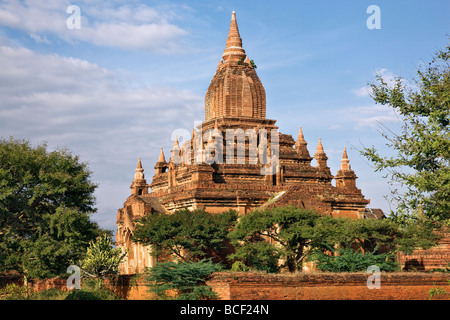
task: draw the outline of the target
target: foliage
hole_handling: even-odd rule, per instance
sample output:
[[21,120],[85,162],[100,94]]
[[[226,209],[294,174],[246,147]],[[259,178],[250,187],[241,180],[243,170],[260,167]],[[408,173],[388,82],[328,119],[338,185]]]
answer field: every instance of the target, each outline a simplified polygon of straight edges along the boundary
[[231,271],[240,272],[245,272],[250,271],[250,268],[246,266],[243,262],[239,261],[236,261],[232,264]]
[[450,56],[450,45],[443,51],[439,51],[427,66],[418,70],[418,79],[413,81],[413,85],[409,85],[400,77],[396,77],[394,85],[390,85],[381,76],[377,76],[378,84],[371,84],[372,92],[372,97],[376,103],[389,106],[396,112],[403,123],[401,134],[383,131],[382,135],[387,140],[387,144],[397,155],[389,157],[382,156],[375,148],[365,148],[360,152],[375,165],[375,171],[385,171],[390,179],[390,183],[394,185],[399,184],[407,189],[403,194],[395,188],[392,193],[393,198],[398,204],[393,216],[400,217],[407,215],[421,213],[428,218],[442,220],[450,219],[450,125],[450,66],[448,60]]
[[206,285],[206,278],[213,272],[220,270],[220,266],[208,260],[201,260],[197,262],[167,262],[159,263],[149,269],[149,274],[147,278],[149,291],[155,293],[159,299],[197,300],[201,299],[204,300],[214,299],[216,295],[212,289]]
[[6,285],[5,287],[0,289],[0,300],[119,300],[121,297],[108,289],[100,287],[96,281],[84,281],[82,289],[68,291],[57,288],[53,288],[40,291],[28,292],[27,287],[23,285],[11,284]]
[[65,290],[63,290],[56,288],[52,288],[46,290],[33,292],[29,297],[28,299],[31,300],[63,300],[68,296],[69,292]]
[[66,149],[47,152],[45,144],[34,147],[28,142],[11,138],[7,140],[0,140],[0,270],[15,270],[27,277],[41,278],[64,274],[67,267],[82,257],[89,241],[105,232],[89,219],[89,214],[95,212],[93,192],[97,186],[90,181],[90,173],[84,163],[80,163],[78,156],[74,156]]
[[11,283],[2,288],[0,288],[0,300],[25,300],[28,298],[28,294],[27,289],[25,286],[14,284],[16,283]]
[[179,259],[183,261],[196,261],[206,257],[212,257],[222,260],[221,251],[226,250],[228,232],[233,228],[237,220],[237,214],[233,211],[229,211],[222,213],[208,213],[204,210],[195,210],[191,211],[186,209],[177,211],[170,215],[159,213],[148,215],[139,221],[133,235],[133,240],[148,245],[153,245],[152,253],[156,255],[163,253],[173,254]]
[[381,271],[386,271],[386,272],[398,270],[399,266],[395,261],[394,256],[385,254],[376,254],[376,249],[372,252],[367,252],[363,253],[359,250],[355,250],[350,247],[344,247],[334,251],[333,254],[328,253],[328,254],[321,251],[316,251],[307,258],[311,261],[316,261],[316,267],[322,271],[335,272],[351,272],[366,271],[369,266],[374,265],[378,266]]
[[125,255],[120,248],[113,248],[113,243],[109,235],[102,235],[104,236],[97,237],[95,241],[91,241],[88,248],[85,256],[80,265],[83,271],[87,273],[91,276],[103,278],[109,275],[117,274],[119,265]]
[[81,289],[75,289],[68,293],[64,300],[121,300],[122,298],[118,295],[108,289],[98,285],[98,284],[94,282],[90,285],[86,282]]
[[251,65],[255,70],[257,67],[255,63],[254,60],[250,60]]
[[[435,285],[433,288],[429,289],[428,294],[429,292],[429,300],[430,300],[437,296],[445,296],[450,294],[450,292],[446,292],[448,291],[444,288],[438,287]],[[449,286],[450,284],[450,280],[448,280]]]
[[[320,215],[313,211],[288,206],[286,207],[278,207],[270,210],[254,211],[242,217],[234,230],[230,233],[230,237],[236,247],[236,253],[230,257],[241,259],[246,263],[255,268],[272,272],[276,270],[276,261],[281,257],[290,271],[301,270],[302,262],[306,256],[306,248],[315,245],[317,240],[315,236],[316,231],[315,227]],[[271,241],[274,245],[268,244],[267,240]]]
[[417,248],[428,248],[436,244],[437,235],[433,233],[433,227],[426,219],[413,223],[400,224],[392,219],[360,219],[334,218],[330,216],[321,216],[317,212],[289,206],[260,211],[254,211],[240,218],[239,222],[230,235],[236,250],[229,258],[240,261],[250,268],[272,272],[276,272],[285,267],[292,271],[301,270],[304,261],[314,261],[314,259],[328,259],[323,253],[350,248],[360,252],[366,252],[366,255],[357,255],[353,258],[366,259],[370,265],[377,259],[383,260],[388,257],[380,254],[382,252],[389,256],[399,251],[410,252]]
[[281,256],[281,254],[276,247],[269,243],[265,242],[262,239],[259,241],[250,242],[245,245],[240,246],[236,253],[230,255],[230,259],[237,260],[233,263],[233,267],[237,268],[239,266],[240,270],[233,270],[236,271],[246,271],[253,269],[267,272],[272,273],[278,272],[280,269],[278,262]]
[[377,248],[388,253],[395,253],[399,251],[409,253],[418,248],[427,249],[435,245],[439,236],[433,232],[434,228],[428,219],[419,219],[415,221],[408,220],[403,223],[399,223],[396,219],[356,219],[336,218],[335,221],[324,221],[325,223],[319,222],[317,230],[319,238],[328,239],[321,247],[332,251],[336,246],[343,247],[353,247],[365,252],[372,252]]

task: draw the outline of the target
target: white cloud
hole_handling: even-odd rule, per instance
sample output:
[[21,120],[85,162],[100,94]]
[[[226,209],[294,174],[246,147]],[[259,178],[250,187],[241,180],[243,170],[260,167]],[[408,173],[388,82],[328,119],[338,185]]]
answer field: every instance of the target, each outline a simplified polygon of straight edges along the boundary
[[[193,121],[203,114],[203,97],[189,91],[168,87],[159,87],[139,86],[122,79],[120,74],[80,59],[62,57],[55,54],[50,55],[40,54],[25,48],[8,45],[0,39],[0,64],[2,68],[0,75],[0,137],[7,137],[11,135],[17,138],[24,138],[36,143],[47,141],[50,148],[66,146],[81,157],[82,161],[88,161],[90,169],[94,172],[94,180],[100,184],[98,195],[99,219],[109,224],[109,228],[115,228],[110,222],[115,221],[116,210],[121,207],[129,192],[129,188],[138,156],[143,157],[144,166],[149,182],[153,173],[153,162],[157,160],[160,146],[171,146],[171,132],[178,128],[192,129]],[[123,191],[123,197],[109,197],[106,190],[115,190],[114,195]]]
[[66,58],[56,55],[42,55],[25,48],[15,48],[4,45],[0,47],[0,63],[4,68],[0,76],[0,91],[2,98],[0,110],[1,135],[18,131],[26,136],[34,136],[46,140],[51,137],[51,141],[67,142],[67,138],[79,139],[80,135],[95,136],[98,143],[104,145],[108,141],[100,141],[110,135],[117,141],[128,134],[127,130],[146,132],[145,140],[151,134],[155,134],[161,127],[170,124],[181,126],[185,120],[178,117],[181,110],[198,115],[201,108],[202,98],[188,91],[168,87],[164,88],[153,88],[145,86],[131,89],[112,71],[80,59]]
[[66,21],[70,16],[66,11],[71,4],[68,0],[58,1],[32,2],[6,1],[0,3],[0,25],[18,29],[28,33],[37,43],[50,43],[45,35],[53,35],[68,42],[84,41],[101,46],[115,47],[125,49],[141,49],[167,53],[182,50],[180,42],[187,33],[183,29],[167,21],[175,15],[163,9],[157,9],[144,5],[135,5],[127,3],[113,6],[110,2],[104,1],[95,2],[89,1],[83,1],[78,4],[81,12],[81,28],[72,30],[67,28]]
[[[391,71],[385,68],[377,68],[376,70],[375,68],[373,75],[376,76],[380,76],[385,82],[389,87],[393,87],[395,84],[398,77],[398,76]],[[350,91],[355,95],[359,97],[367,97],[372,94],[372,88],[368,86],[364,86],[357,89],[354,89]],[[415,86],[405,79],[402,79],[402,84],[407,87],[411,89],[415,89]]]
[[366,97],[370,95],[371,93],[372,92],[370,87],[369,87],[363,86],[365,87],[360,87],[362,88],[352,90],[352,93],[359,97]]
[[372,105],[368,106],[362,106],[354,108],[348,111],[349,118],[354,124],[354,128],[358,130],[363,129],[369,127],[376,127],[380,125],[388,125],[400,122],[400,120],[395,112],[390,107],[381,105]]

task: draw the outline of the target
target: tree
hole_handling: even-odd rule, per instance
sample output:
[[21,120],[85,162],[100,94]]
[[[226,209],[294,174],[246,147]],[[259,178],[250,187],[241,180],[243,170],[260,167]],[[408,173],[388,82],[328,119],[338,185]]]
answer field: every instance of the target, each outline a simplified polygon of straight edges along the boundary
[[[301,270],[305,261],[331,262],[335,261],[338,265],[346,261],[358,261],[359,265],[374,264],[371,262],[384,260],[399,251],[405,251],[410,252],[416,248],[428,248],[434,245],[436,237],[429,223],[419,223],[404,225],[398,223],[392,219],[360,219],[336,218],[329,216],[321,215],[314,211],[288,206],[258,211],[254,211],[240,218],[239,222],[234,230],[229,234],[237,251],[229,257],[243,263],[248,267],[269,272],[277,272],[281,268],[287,267],[290,272]],[[345,253],[344,260],[332,257]]]
[[202,260],[194,262],[179,262],[177,263],[172,261],[160,263],[149,269],[149,273],[146,279],[148,281],[149,291],[155,293],[159,299],[197,300],[208,300],[216,298],[216,293],[210,287],[206,285],[206,280],[209,275],[214,272],[220,270],[220,266],[208,260]]
[[[318,243],[317,232],[315,229],[317,222],[321,217],[317,212],[289,206],[259,211],[254,211],[240,218],[239,222],[236,227],[230,234],[231,239],[236,247],[236,253],[230,257],[240,260],[259,270],[274,271],[278,270],[273,266],[278,258],[284,260],[284,264],[280,268],[286,266],[291,272],[302,269],[303,262],[307,255],[311,247],[315,247]],[[334,219],[331,217],[325,217],[322,219]]]
[[398,115],[403,122],[401,134],[383,131],[382,135],[388,141],[388,145],[396,154],[390,157],[382,156],[374,147],[362,149],[361,154],[368,158],[375,166],[375,171],[386,171],[391,184],[397,183],[406,188],[405,192],[394,189],[392,193],[393,197],[398,203],[394,216],[402,218],[406,215],[422,213],[425,217],[444,221],[450,219],[450,133],[449,129],[450,119],[450,67],[448,62],[450,55],[450,45],[443,51],[439,51],[428,65],[418,70],[418,79],[411,82],[415,85],[407,86],[405,80],[398,76],[391,87],[381,76],[377,76],[378,84],[370,84],[372,91],[372,97],[377,104],[386,105],[392,108]]
[[64,149],[48,152],[45,143],[34,147],[27,141],[11,139],[0,139],[0,271],[14,270],[28,277],[42,278],[65,274],[67,267],[81,259],[90,241],[106,231],[99,228],[97,224],[91,221],[89,215],[95,211],[94,205],[95,199],[93,195],[96,185],[90,181],[90,173],[85,164],[80,162],[78,156],[73,156],[68,150]]
[[85,256],[80,265],[83,271],[90,276],[102,279],[109,275],[117,274],[119,265],[126,254],[119,248],[113,248],[113,243],[110,236],[106,234],[102,236],[97,237],[95,241],[91,241],[88,248]]
[[362,252],[349,247],[341,247],[331,254],[328,254],[320,251],[316,251],[307,258],[311,261],[316,261],[316,267],[322,271],[335,272],[357,272],[366,271],[369,266],[375,265],[380,268],[381,271],[396,271],[399,267],[395,260],[393,255],[382,253],[380,254],[375,252]]
[[219,261],[224,261],[223,253],[227,248],[227,234],[234,226],[237,220],[237,214],[233,211],[229,211],[222,213],[209,213],[203,210],[189,210],[186,209],[177,211],[173,214],[169,215],[161,213],[151,214],[138,221],[133,236],[133,240],[148,245],[152,245],[152,254],[157,255],[164,253],[174,254],[180,261],[197,261],[206,257],[212,257]]

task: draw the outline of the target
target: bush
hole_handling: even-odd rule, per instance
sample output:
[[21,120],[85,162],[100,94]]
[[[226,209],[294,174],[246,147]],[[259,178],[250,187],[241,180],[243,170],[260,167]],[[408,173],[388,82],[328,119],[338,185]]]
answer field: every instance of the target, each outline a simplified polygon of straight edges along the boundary
[[78,290],[72,290],[67,296],[64,300],[120,300],[121,298],[117,295],[106,289],[94,289],[96,290],[88,289],[80,289]]
[[27,288],[24,286],[19,285],[12,283],[11,284],[7,284],[5,287],[0,289],[0,300],[25,300],[28,298],[27,295]]
[[55,288],[54,288],[42,291],[37,291],[31,294],[29,298],[31,300],[63,300],[68,296],[69,292],[67,291]]
[[122,298],[110,290],[104,287],[103,288],[103,283],[102,279],[96,278],[89,279],[85,279],[82,289],[76,289],[71,291],[64,300],[119,300]]
[[[233,265],[240,261],[239,266],[243,266],[247,268],[247,270],[241,270],[243,271],[247,271],[251,269],[262,271],[265,271],[269,273],[275,273],[279,271],[279,267],[278,262],[281,256],[278,250],[272,245],[266,242],[256,242],[254,243],[249,243],[244,246],[239,247],[237,251],[229,256],[232,259],[238,260]],[[237,269],[232,271],[238,271]]]
[[250,271],[250,268],[246,266],[243,262],[239,261],[237,261],[232,264],[231,271],[240,272],[245,272]]
[[329,255],[323,252],[317,251],[308,258],[309,261],[316,261],[318,269],[322,271],[335,272],[355,272],[366,271],[369,266],[374,265],[378,266],[381,271],[391,272],[399,269],[399,265],[395,262],[391,256],[386,254],[376,254],[376,248],[373,252],[363,253],[359,251],[355,251],[349,247],[341,248],[334,252],[338,255]]
[[198,262],[166,262],[160,263],[149,269],[149,274],[146,280],[148,281],[149,291],[155,293],[158,299],[196,300],[207,300],[216,298],[216,294],[211,288],[206,285],[206,278],[212,273],[221,269],[219,265],[213,263],[209,260],[202,260]]

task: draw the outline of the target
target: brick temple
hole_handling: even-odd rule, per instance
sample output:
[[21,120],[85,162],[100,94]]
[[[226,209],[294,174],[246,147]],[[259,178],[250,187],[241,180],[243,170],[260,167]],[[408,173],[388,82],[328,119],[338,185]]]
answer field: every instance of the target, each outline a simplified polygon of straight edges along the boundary
[[[384,215],[381,210],[365,208],[370,203],[356,186],[357,177],[351,167],[344,146],[340,169],[334,177],[327,164],[327,157],[320,138],[314,155],[310,155],[301,126],[296,141],[291,135],[280,133],[275,120],[266,118],[266,100],[265,89],[256,72],[254,64],[243,48],[235,13],[233,12],[226,46],[205,96],[205,122],[193,128],[191,139],[180,144],[177,138],[167,160],[162,148],[154,168],[155,173],[150,184],[146,181],[142,164],[139,158],[131,189],[131,194],[126,200],[123,207],[118,210],[116,240],[119,247],[128,249],[128,255],[121,267],[121,273],[132,274],[154,265],[156,259],[150,256],[150,248],[131,241],[135,224],[134,220],[155,212],[171,213],[179,209],[203,209],[215,213],[235,209],[241,216],[255,209],[277,206],[290,205],[316,210],[322,214],[336,217],[365,218],[378,218]],[[311,165],[314,158],[316,165]]]

